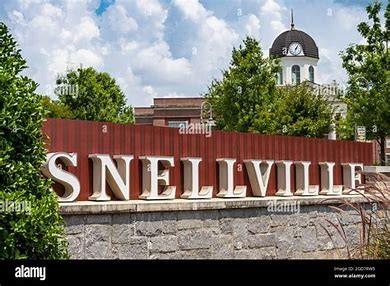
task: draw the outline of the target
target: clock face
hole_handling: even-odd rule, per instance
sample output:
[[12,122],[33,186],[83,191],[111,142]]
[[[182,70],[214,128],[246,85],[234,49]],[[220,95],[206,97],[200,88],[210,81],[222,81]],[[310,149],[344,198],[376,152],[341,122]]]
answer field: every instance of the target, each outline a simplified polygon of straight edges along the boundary
[[292,55],[296,56],[300,54],[301,54],[302,50],[302,48],[300,44],[296,42],[292,43],[291,43],[289,47],[289,51]]

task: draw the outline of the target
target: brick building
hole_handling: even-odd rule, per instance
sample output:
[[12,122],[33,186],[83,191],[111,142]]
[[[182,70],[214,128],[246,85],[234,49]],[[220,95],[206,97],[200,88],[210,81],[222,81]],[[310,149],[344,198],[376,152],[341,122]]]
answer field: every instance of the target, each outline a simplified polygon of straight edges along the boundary
[[150,107],[135,107],[134,110],[136,124],[173,127],[179,127],[180,124],[199,123],[201,118],[201,107],[204,99],[200,97],[185,97],[183,98],[154,98],[153,103]]

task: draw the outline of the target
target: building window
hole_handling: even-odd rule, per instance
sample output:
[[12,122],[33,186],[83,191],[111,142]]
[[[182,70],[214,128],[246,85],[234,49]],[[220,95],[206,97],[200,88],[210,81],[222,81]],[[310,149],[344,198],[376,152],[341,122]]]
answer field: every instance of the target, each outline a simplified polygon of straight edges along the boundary
[[277,84],[279,85],[283,85],[283,71],[284,70],[280,69],[277,74]]
[[172,121],[168,121],[168,127],[175,128],[186,127],[188,125],[188,121],[185,121],[176,120]]
[[386,148],[390,148],[390,139],[386,139]]
[[296,84],[294,85],[300,84],[301,80],[300,82],[300,67],[298,65],[294,65],[293,67],[292,65],[292,84]]
[[314,68],[315,67],[311,66],[309,68],[309,81],[313,82],[314,84]]

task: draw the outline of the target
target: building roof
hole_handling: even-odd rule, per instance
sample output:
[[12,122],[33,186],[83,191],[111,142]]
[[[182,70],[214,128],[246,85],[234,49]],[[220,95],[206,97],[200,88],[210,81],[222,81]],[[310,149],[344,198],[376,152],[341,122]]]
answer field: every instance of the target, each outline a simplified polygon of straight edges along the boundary
[[153,105],[154,108],[166,108],[170,107],[174,108],[176,107],[180,108],[187,107],[193,107],[200,108],[201,105],[205,98],[201,97],[166,97],[164,98],[154,98]]
[[200,121],[201,115],[201,108],[202,104],[206,99],[202,97],[169,97],[171,98],[166,97],[162,98],[153,98],[153,104],[149,107],[134,107],[134,115],[136,120],[136,124],[155,124],[152,122],[156,119],[199,119]]
[[270,54],[277,57],[281,57],[285,56],[283,53],[283,48],[288,48],[290,44],[294,42],[298,42],[303,47],[304,56],[315,58],[319,58],[318,48],[313,38],[306,33],[302,31],[294,29],[293,23],[291,30],[286,31],[279,35],[274,41],[270,50]]

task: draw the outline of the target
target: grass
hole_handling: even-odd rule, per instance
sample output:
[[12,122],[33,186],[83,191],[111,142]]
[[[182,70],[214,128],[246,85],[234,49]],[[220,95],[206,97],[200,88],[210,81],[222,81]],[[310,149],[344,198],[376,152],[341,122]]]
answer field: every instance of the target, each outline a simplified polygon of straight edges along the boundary
[[366,184],[364,184],[364,192],[360,187],[356,190],[363,196],[364,202],[351,202],[346,199],[341,199],[340,206],[328,206],[343,215],[341,217],[349,216],[351,211],[360,217],[358,223],[360,230],[358,244],[351,243],[351,239],[346,233],[345,227],[339,217],[334,221],[326,219],[327,224],[331,228],[327,228],[325,225],[321,225],[331,240],[334,245],[334,238],[337,234],[344,242],[348,259],[390,259],[390,178],[382,174],[372,173],[364,173],[366,180]]

